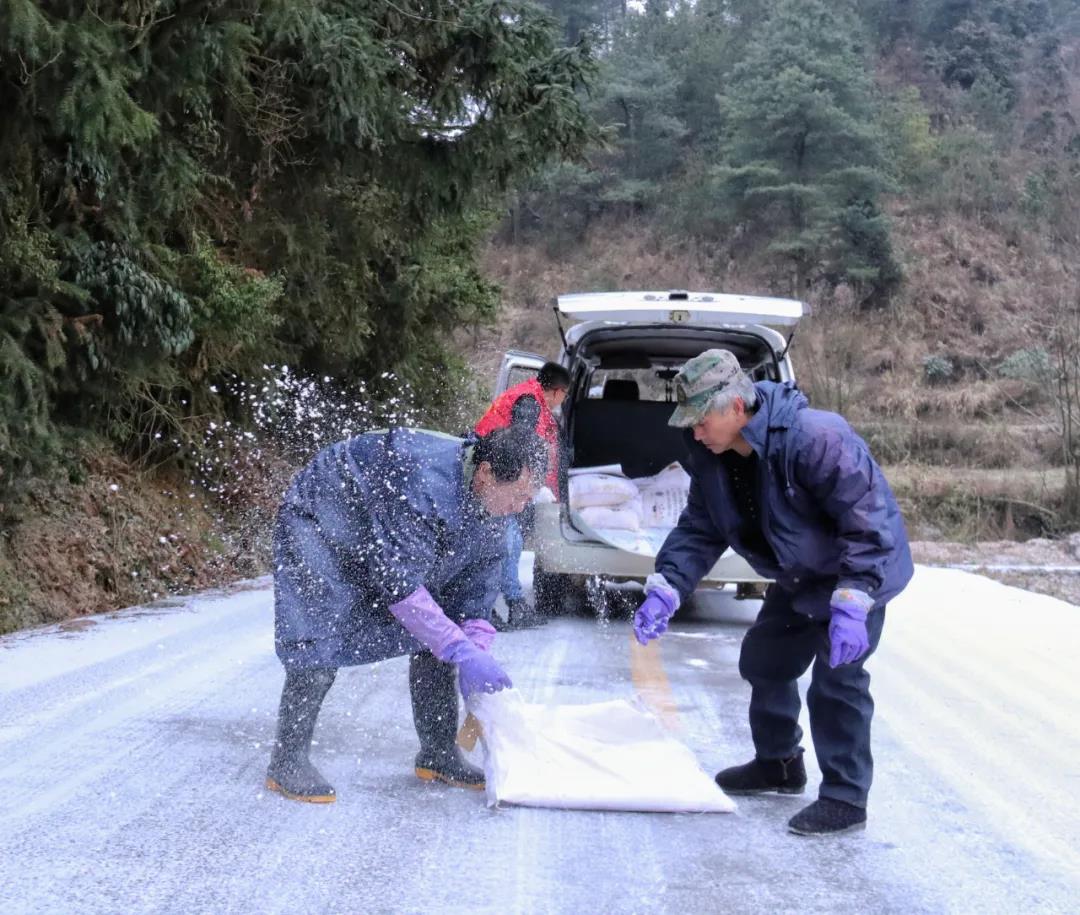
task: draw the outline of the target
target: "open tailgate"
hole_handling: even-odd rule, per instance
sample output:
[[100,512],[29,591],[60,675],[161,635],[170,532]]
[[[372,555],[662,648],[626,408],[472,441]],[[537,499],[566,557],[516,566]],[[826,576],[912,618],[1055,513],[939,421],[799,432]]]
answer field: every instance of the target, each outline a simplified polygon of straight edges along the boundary
[[795,326],[804,315],[806,309],[801,301],[790,299],[703,292],[605,292],[560,295],[557,300],[559,313],[578,320],[645,323],[740,324],[759,324],[775,326]]

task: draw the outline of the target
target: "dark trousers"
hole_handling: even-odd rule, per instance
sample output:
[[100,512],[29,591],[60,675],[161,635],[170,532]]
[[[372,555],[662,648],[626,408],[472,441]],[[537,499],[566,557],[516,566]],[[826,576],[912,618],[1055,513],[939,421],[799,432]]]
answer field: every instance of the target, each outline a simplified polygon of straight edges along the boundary
[[885,607],[873,610],[866,621],[871,650],[855,663],[830,668],[828,622],[816,620],[793,611],[788,594],[771,585],[757,619],[744,636],[739,663],[740,675],[751,684],[749,720],[757,757],[764,759],[788,759],[798,751],[803,734],[798,721],[801,706],[797,680],[813,664],[812,678],[807,697],[811,734],[823,779],[819,795],[865,807],[873,773],[870,739],[874,703],[869,690],[870,677],[863,664],[877,647],[885,619]]
[[[458,700],[454,666],[437,660],[429,651],[410,656],[409,680],[413,717],[422,752],[426,757],[440,758],[454,754],[458,720]],[[287,668],[279,711],[277,750],[307,755],[321,705],[336,677],[337,668]]]

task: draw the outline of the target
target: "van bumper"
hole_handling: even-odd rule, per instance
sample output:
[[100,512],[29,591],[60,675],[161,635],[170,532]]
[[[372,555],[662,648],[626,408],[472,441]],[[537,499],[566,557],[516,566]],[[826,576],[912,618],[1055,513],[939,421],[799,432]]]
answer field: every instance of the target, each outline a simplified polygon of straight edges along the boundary
[[[535,526],[529,543],[535,554],[537,567],[545,573],[587,576],[601,576],[612,579],[644,581],[654,570],[654,559],[625,551],[609,545],[587,540],[572,528],[566,518],[563,506],[549,503],[536,505]],[[718,587],[730,583],[744,583],[765,584],[770,580],[762,578],[745,560],[728,549],[700,582],[699,587]]]

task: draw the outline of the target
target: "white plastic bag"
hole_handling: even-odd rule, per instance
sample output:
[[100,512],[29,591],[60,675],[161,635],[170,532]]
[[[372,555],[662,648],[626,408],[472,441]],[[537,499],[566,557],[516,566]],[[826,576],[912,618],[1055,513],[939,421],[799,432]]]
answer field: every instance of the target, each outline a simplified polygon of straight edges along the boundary
[[580,515],[591,528],[636,531],[641,530],[643,506],[640,499],[635,499],[612,506],[592,506],[580,509]]
[[469,707],[481,724],[488,805],[507,803],[528,806],[579,809],[669,812],[734,812],[735,805],[702,769],[689,749],[665,732],[651,715],[622,700],[583,705],[545,705],[525,703],[516,690],[477,695]]
[[638,488],[631,479],[607,474],[581,474],[569,478],[569,500],[571,508],[578,509],[589,507],[618,505],[638,497]]
[[641,494],[644,526],[670,529],[676,525],[681,514],[686,505],[691,481],[688,473],[676,461],[652,477],[634,479]]

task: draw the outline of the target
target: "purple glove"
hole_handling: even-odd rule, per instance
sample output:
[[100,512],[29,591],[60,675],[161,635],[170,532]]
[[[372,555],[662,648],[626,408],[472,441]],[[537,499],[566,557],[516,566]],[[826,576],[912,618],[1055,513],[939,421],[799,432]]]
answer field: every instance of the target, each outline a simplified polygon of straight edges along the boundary
[[671,595],[663,590],[658,589],[649,591],[645,599],[636,612],[634,618],[634,633],[637,640],[640,644],[645,645],[650,641],[659,637],[667,630],[669,620],[677,608],[675,601]]
[[843,588],[834,591],[830,599],[831,620],[829,625],[830,653],[829,663],[833,668],[856,661],[869,650],[869,639],[866,626],[866,618],[874,603],[874,599],[864,592],[855,589]]
[[466,639],[451,647],[446,660],[458,666],[459,684],[462,695],[466,700],[476,692],[494,693],[506,688],[512,687],[512,683],[502,667],[487,653]]
[[489,651],[495,639],[496,629],[488,622],[481,619],[467,619],[461,624],[461,628],[464,633],[475,646],[483,651]]
[[460,627],[449,619],[425,587],[421,586],[401,601],[389,607],[390,611],[406,630],[431,651],[434,656],[444,662],[449,660],[448,654],[454,645],[463,640],[467,641],[467,636]]

